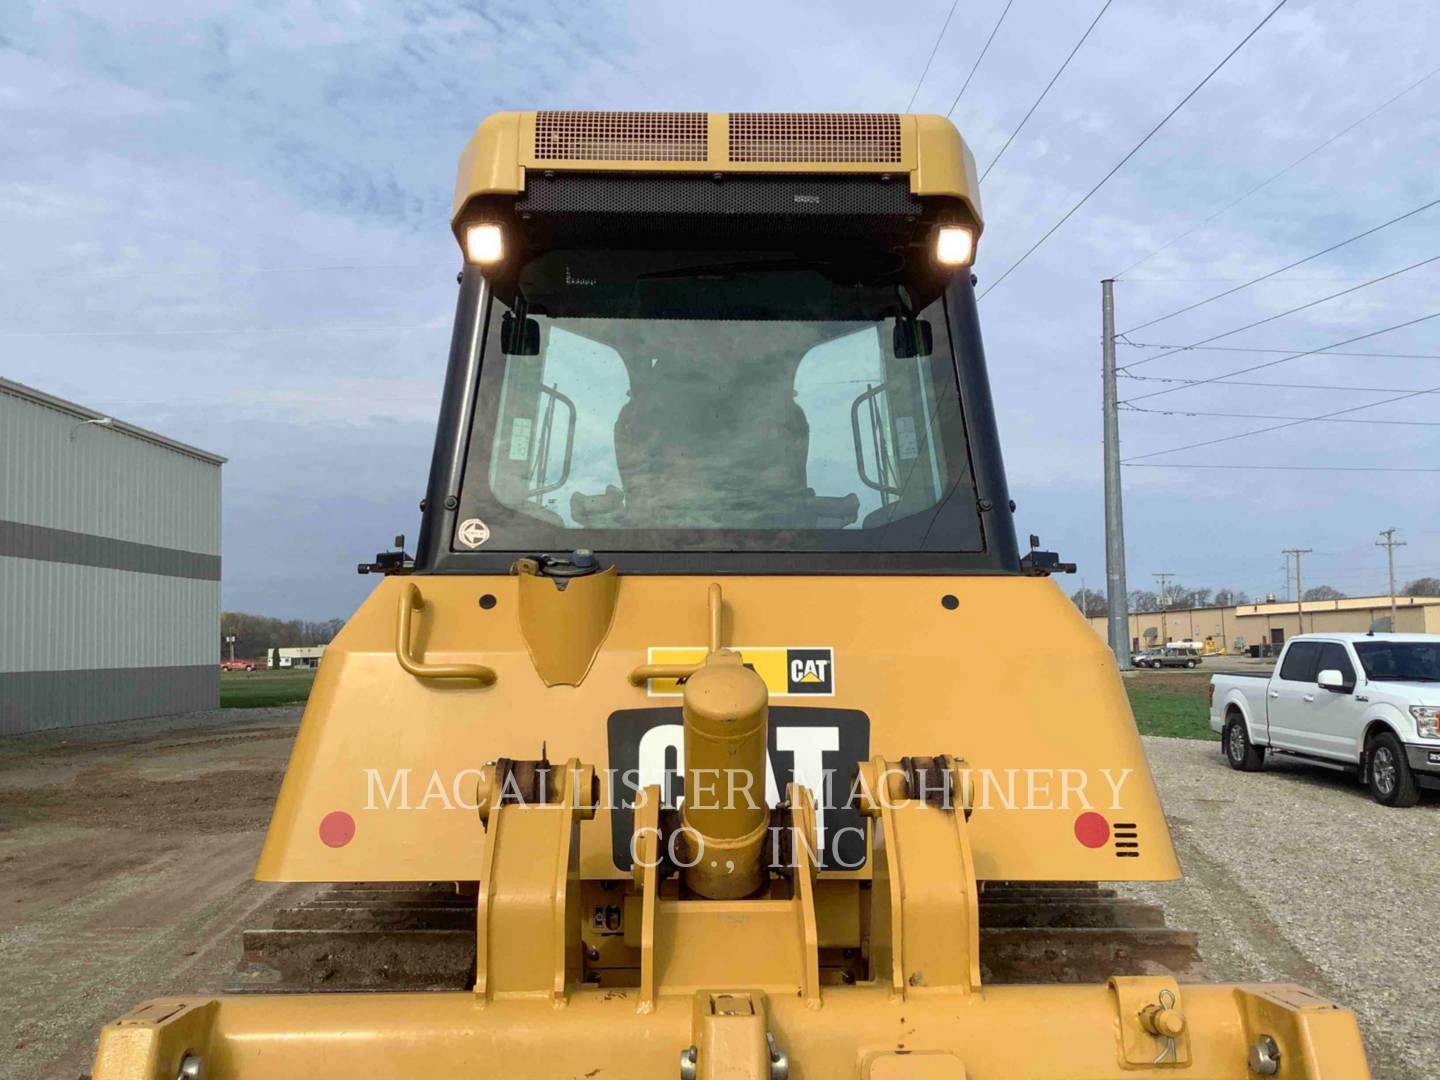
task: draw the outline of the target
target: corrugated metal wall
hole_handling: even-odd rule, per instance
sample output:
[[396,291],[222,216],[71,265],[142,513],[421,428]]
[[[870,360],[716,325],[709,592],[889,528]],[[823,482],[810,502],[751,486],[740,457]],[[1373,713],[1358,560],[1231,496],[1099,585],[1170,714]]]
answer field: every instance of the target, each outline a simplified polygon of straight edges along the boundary
[[220,582],[220,460],[123,424],[81,424],[95,413],[0,380],[0,733],[12,733],[217,707]]

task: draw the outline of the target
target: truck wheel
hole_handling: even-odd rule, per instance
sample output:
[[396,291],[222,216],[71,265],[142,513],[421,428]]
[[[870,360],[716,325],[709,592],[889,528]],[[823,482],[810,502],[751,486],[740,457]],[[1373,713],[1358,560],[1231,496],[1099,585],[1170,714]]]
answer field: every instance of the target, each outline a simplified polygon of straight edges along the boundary
[[1187,661],[1185,666],[1189,669],[1193,669],[1198,665],[1198,661],[1192,659]]
[[1222,736],[1223,749],[1228,764],[1234,770],[1252,772],[1262,770],[1264,757],[1264,747],[1254,745],[1250,739],[1243,719],[1233,714],[1227,721]]
[[1419,799],[1419,787],[1400,742],[1394,734],[1387,731],[1379,734],[1370,742],[1367,754],[1366,778],[1373,797],[1380,804],[1391,807],[1408,807],[1416,804]]

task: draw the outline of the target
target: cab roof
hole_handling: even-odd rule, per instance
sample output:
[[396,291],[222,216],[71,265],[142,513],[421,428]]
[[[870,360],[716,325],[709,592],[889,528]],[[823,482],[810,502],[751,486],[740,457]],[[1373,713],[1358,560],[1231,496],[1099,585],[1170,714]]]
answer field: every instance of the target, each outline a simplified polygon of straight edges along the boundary
[[483,121],[461,155],[453,203],[452,225],[458,230],[467,204],[480,197],[523,194],[528,170],[589,172],[739,174],[906,174],[912,194],[963,201],[979,232],[983,225],[974,158],[952,122],[937,115],[882,113],[772,113],[512,111],[492,114]]

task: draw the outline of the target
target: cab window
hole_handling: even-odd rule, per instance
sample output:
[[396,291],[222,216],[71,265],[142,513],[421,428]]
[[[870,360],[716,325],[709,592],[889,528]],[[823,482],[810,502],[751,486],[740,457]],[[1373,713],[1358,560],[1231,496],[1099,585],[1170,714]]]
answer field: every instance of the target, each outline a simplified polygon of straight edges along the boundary
[[1319,642],[1293,642],[1286,653],[1279,676],[1283,681],[1314,683],[1317,677],[1317,665],[1320,649]]

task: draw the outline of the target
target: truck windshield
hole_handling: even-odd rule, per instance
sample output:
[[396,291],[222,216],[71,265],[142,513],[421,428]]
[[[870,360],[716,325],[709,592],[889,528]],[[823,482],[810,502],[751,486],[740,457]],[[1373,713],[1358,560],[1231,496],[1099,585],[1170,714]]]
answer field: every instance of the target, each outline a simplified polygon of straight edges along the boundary
[[979,551],[983,543],[943,292],[947,280],[909,275],[898,255],[878,265],[826,262],[765,254],[632,251],[553,251],[529,261],[510,279],[494,280],[453,549],[523,550],[690,550]]
[[1440,682],[1440,642],[1410,642],[1381,640],[1354,643],[1355,650],[1369,679],[1387,681]]

